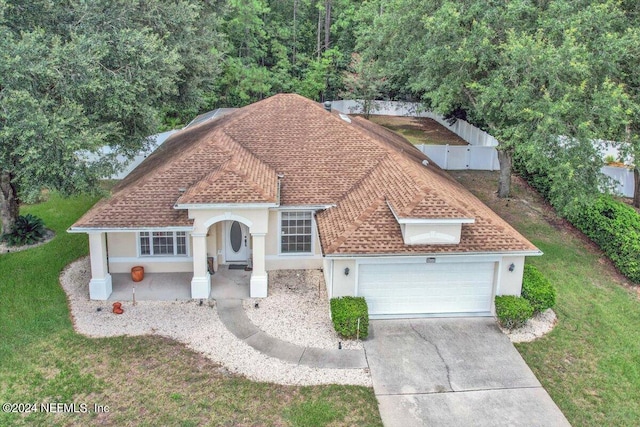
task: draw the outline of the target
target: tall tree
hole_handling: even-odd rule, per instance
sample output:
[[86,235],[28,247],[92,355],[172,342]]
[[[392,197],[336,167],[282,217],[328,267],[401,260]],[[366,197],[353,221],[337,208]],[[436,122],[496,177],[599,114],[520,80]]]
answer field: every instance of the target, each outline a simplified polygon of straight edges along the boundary
[[[576,34],[587,34],[598,29],[584,18],[590,14],[600,17],[605,14],[595,5],[590,8],[590,2],[539,2],[528,0],[479,2],[470,0],[458,1],[380,0],[363,14],[373,24],[360,43],[365,58],[377,59],[389,77],[390,85],[411,91],[435,111],[455,117],[461,117],[491,133],[499,140],[500,177],[498,191],[500,198],[509,196],[512,157],[517,147],[528,145],[545,147],[579,143],[584,147],[575,153],[591,153],[592,142],[607,125],[612,112],[591,107],[603,104],[599,100],[614,96],[598,67],[597,72],[591,68],[595,54]],[[580,19],[572,19],[572,13],[579,13]],[[572,173],[578,173],[581,169],[572,168]]]
[[[112,158],[120,153],[131,157],[144,146],[147,136],[157,131],[165,109],[198,108],[199,97],[216,73],[217,54],[215,48],[216,38],[203,44],[196,39],[203,19],[208,22],[213,12],[188,1],[179,1],[167,6],[161,1],[70,1],[63,4],[36,0],[31,2],[0,2],[0,180],[0,209],[4,234],[11,232],[16,218],[20,199],[39,192],[43,187],[69,193],[94,188],[96,178],[109,175],[118,167]],[[188,51],[189,43],[208,48],[201,52]],[[111,155],[101,155],[103,146],[112,147]],[[88,162],[88,152],[99,156],[97,161]]]

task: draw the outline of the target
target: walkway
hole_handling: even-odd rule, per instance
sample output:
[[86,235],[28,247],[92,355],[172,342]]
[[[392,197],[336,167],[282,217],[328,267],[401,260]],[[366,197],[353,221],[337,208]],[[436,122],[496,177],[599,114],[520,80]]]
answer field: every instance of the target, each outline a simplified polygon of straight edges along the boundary
[[250,273],[242,270],[229,270],[226,266],[222,266],[212,277],[212,285],[211,298],[216,299],[218,316],[227,329],[247,344],[265,355],[298,365],[303,365],[315,368],[349,369],[368,368],[364,350],[353,350],[325,349],[299,346],[279,339],[267,334],[252,323],[246,314],[241,300],[249,298],[249,287]]
[[246,314],[241,299],[217,299],[217,306],[218,315],[223,324],[238,338],[265,355],[298,365],[303,365],[315,368],[350,369],[367,368],[368,364],[363,350],[352,350],[324,349],[298,346],[268,335],[252,323]]

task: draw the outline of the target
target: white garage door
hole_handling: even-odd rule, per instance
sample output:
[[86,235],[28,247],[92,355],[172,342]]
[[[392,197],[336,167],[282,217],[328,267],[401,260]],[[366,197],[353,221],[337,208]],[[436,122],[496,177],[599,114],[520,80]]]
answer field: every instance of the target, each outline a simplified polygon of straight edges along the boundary
[[487,263],[451,263],[429,264],[416,263],[408,264],[359,264],[358,295],[366,298],[370,315],[450,314],[468,314],[485,315],[490,313],[495,262]]

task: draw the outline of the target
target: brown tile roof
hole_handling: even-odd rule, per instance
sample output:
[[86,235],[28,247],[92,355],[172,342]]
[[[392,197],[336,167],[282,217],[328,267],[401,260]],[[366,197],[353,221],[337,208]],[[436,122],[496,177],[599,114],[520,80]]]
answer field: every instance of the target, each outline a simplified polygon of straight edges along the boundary
[[[175,209],[174,204],[259,203],[277,203],[278,174],[282,174],[280,203],[284,206],[319,205],[336,205],[317,214],[317,223],[324,254],[406,254],[453,252],[532,251],[536,248],[446,173],[432,163],[425,167],[421,161],[429,159],[403,138],[362,118],[352,117],[350,124],[335,113],[328,113],[318,104],[297,95],[281,94],[176,133],[170,138],[115,188],[111,197],[99,203],[75,224],[74,228],[129,228],[191,225],[185,209]],[[474,218],[475,223],[463,224],[461,244],[457,245],[405,245],[394,213],[401,218]]]

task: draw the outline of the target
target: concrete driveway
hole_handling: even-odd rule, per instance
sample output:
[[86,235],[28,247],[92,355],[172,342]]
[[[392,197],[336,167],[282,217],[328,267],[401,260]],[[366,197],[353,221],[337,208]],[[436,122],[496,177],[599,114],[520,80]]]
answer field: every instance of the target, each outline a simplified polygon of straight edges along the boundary
[[387,427],[432,426],[569,426],[567,420],[538,381],[510,341],[498,328],[493,318],[449,318],[439,319],[375,320],[370,322],[370,335],[364,345],[383,422]]

